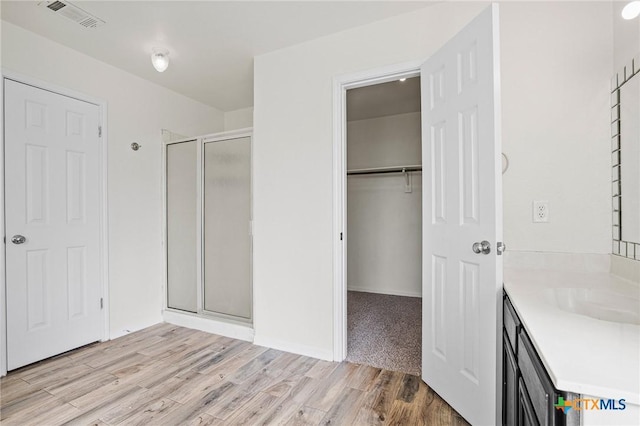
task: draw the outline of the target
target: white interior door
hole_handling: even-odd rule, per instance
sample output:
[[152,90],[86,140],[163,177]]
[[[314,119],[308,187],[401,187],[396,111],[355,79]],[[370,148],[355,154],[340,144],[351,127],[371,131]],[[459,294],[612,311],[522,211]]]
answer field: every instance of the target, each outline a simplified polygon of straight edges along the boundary
[[[495,249],[502,236],[502,214],[501,197],[498,20],[498,5],[492,5],[454,37],[422,66],[423,164],[430,172],[426,172],[423,203],[423,379],[471,424],[486,425],[499,423],[498,399],[500,378],[498,340],[502,277],[502,262]],[[474,253],[473,244],[487,240],[491,248],[488,254]]]
[[4,80],[5,108],[5,186],[6,230],[7,362],[10,370],[101,339],[100,223],[100,187],[99,106],[9,80]]

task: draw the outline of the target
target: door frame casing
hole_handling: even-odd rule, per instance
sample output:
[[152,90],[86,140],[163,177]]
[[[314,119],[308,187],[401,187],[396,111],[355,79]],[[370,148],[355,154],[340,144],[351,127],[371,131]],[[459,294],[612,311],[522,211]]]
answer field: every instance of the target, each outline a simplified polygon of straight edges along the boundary
[[338,76],[333,78],[333,233],[332,237],[333,247],[333,361],[342,362],[347,356],[347,242],[347,202],[346,173],[347,169],[346,158],[347,139],[346,90],[384,83],[400,79],[420,76],[420,67],[425,59],[413,61],[387,66],[370,70]]
[[[2,191],[0,198],[0,225],[3,235],[6,239],[5,212],[5,195],[4,191],[5,183],[4,166],[5,162],[4,153],[4,80],[10,80],[60,95],[72,98],[95,105],[99,108],[99,124],[102,130],[100,139],[99,160],[100,168],[99,173],[100,225],[100,253],[99,257],[100,265],[100,291],[103,302],[101,324],[101,341],[106,341],[110,339],[109,318],[109,268],[108,199],[108,149],[107,102],[100,98],[93,97],[77,91],[8,70],[2,69],[2,80],[0,86],[0,132],[2,139],[2,149],[0,149],[0,187]],[[0,348],[0,376],[5,376],[7,372],[7,353],[6,292],[6,242],[0,245]]]

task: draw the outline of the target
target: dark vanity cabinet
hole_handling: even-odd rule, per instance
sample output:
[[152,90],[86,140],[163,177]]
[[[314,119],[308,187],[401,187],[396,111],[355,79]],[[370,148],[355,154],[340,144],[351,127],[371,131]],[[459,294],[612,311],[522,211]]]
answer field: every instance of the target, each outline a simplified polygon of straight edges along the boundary
[[580,424],[574,409],[566,414],[554,407],[560,397],[572,399],[578,396],[556,390],[553,385],[532,343],[522,325],[508,297],[505,292],[503,311],[503,399],[502,403],[503,417],[503,425],[508,426],[519,425],[534,425],[557,426]]

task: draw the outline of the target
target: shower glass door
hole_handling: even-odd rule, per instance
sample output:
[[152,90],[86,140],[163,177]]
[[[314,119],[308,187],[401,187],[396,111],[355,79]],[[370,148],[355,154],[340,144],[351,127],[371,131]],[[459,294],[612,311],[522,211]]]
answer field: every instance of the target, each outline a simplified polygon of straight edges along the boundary
[[197,255],[198,233],[197,225],[198,215],[197,173],[198,155],[198,140],[192,140],[168,144],[166,148],[166,227],[167,249],[167,307],[195,313],[198,307],[197,294]]
[[251,137],[232,138],[204,143],[203,224],[203,250],[204,310],[248,321],[252,316],[251,259]]

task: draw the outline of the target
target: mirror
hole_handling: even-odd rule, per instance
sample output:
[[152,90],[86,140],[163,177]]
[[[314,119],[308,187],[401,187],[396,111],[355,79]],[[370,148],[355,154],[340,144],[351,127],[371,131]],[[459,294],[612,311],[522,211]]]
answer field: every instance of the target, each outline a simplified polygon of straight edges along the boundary
[[612,145],[613,233],[613,253],[622,256],[633,259],[640,260],[640,74],[640,57],[614,77],[612,97]]

